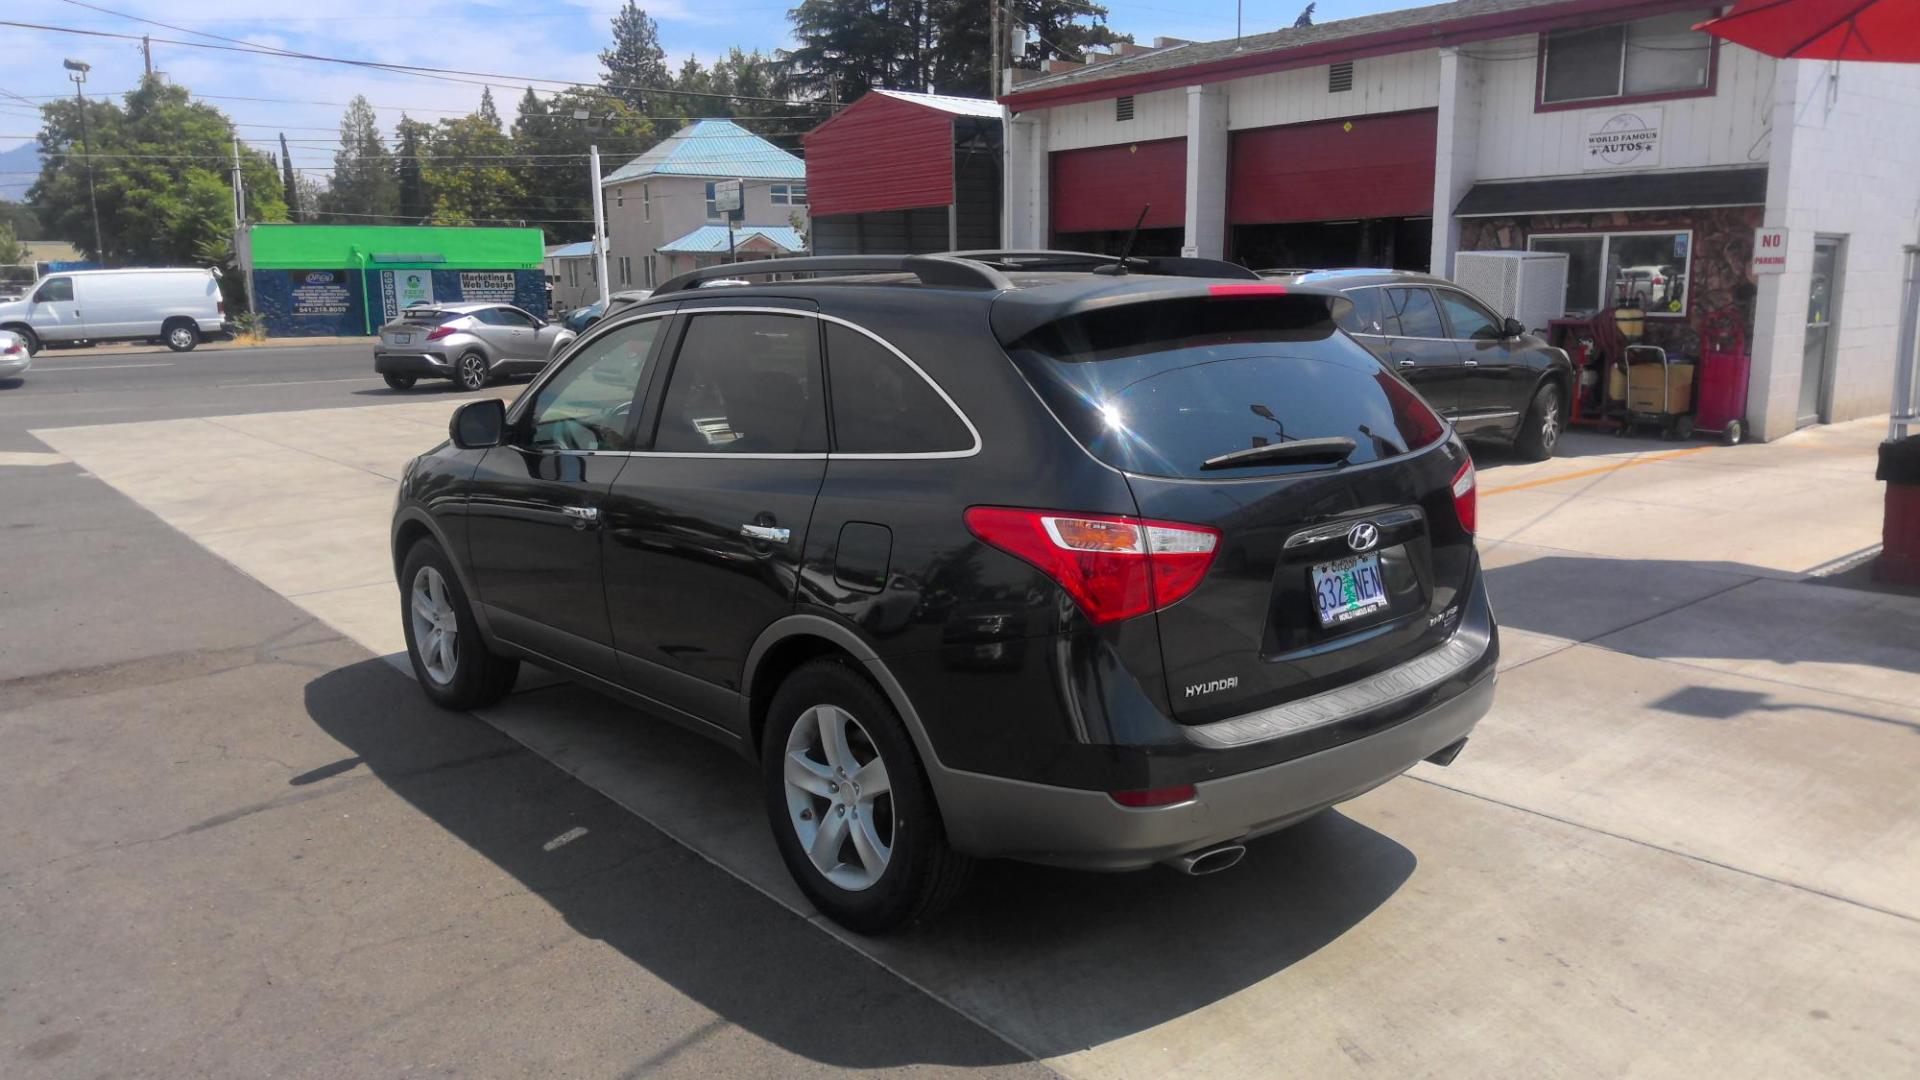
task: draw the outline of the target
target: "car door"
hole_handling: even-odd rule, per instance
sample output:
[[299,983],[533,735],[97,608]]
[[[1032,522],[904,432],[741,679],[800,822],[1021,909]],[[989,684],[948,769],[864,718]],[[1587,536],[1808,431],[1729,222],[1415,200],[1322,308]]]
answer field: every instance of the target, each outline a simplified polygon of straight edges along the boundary
[[654,430],[649,444],[632,456],[607,498],[606,594],[622,669],[632,689],[744,735],[737,697],[747,651],[764,628],[792,610],[807,531],[826,467],[826,419],[817,322],[809,308],[756,300],[756,310],[688,306],[676,320],[674,360],[650,395],[646,421]]
[[1413,385],[1432,407],[1451,419],[1458,410],[1462,372],[1461,357],[1442,320],[1431,290],[1424,286],[1392,286],[1381,289],[1380,314],[1390,363]]
[[46,278],[35,290],[31,297],[28,321],[35,334],[44,341],[64,341],[80,339],[85,334],[81,308],[76,299],[75,278],[68,275]]
[[547,355],[538,348],[538,330],[540,323],[534,316],[516,307],[500,306],[492,310],[498,330],[503,335],[502,356],[507,357],[508,371],[537,371],[544,366]]
[[533,350],[531,359],[535,361],[535,369],[543,367],[552,360],[556,343],[562,334],[570,333],[560,322],[535,319]]
[[619,679],[602,580],[602,518],[608,489],[633,446],[636,403],[665,322],[655,317],[614,327],[579,349],[565,366],[526,395],[511,420],[508,444],[487,450],[471,482],[467,511],[469,563],[481,602],[497,635],[571,667],[614,682]]
[[1460,290],[1436,287],[1434,291],[1461,359],[1462,370],[1456,406],[1455,425],[1463,431],[1487,429],[1511,430],[1517,423],[1531,390],[1526,367],[1517,363],[1512,351],[1516,340],[1505,337],[1502,318]]

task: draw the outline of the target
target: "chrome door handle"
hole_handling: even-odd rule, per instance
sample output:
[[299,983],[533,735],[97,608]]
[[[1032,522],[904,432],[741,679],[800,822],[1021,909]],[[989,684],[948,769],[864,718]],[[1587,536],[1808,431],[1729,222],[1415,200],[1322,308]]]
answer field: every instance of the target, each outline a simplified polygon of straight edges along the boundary
[[1407,359],[1403,359],[1397,362],[1401,368],[1407,368],[1416,366],[1416,361]]
[[1471,359],[1462,360],[1462,365],[1466,367],[1478,367],[1478,362]]
[[597,524],[599,519],[599,508],[588,506],[567,506],[561,508],[564,515],[573,520],[576,529],[583,529],[589,526]]
[[780,544],[787,544],[790,539],[790,530],[784,527],[743,524],[740,528],[740,535],[746,538],[761,541]]

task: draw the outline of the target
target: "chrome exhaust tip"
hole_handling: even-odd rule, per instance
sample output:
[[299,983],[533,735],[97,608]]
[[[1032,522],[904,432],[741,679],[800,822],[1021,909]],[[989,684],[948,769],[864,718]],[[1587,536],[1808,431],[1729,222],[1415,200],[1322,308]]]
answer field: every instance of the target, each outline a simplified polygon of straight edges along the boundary
[[1242,844],[1230,843],[1176,857],[1168,864],[1186,876],[1202,876],[1228,870],[1239,863],[1247,851]]

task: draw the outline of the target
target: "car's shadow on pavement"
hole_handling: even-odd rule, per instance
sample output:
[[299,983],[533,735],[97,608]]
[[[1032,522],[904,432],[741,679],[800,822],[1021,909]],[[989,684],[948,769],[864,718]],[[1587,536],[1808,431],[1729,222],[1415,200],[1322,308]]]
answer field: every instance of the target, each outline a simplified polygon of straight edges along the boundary
[[[885,998],[867,975],[901,986],[865,964],[847,992],[869,999],[858,1007],[820,1009],[823,961],[842,987],[847,965],[816,954],[841,948],[795,915],[766,919],[767,901],[699,856],[757,882],[783,875],[766,837],[755,768],[722,747],[568,685],[522,694],[498,708],[565,715],[563,741],[595,744],[595,787],[610,789],[607,768],[644,772],[649,805],[686,808],[650,813],[653,823],[676,836],[701,836],[698,856],[477,719],[432,708],[406,678],[380,660],[322,674],[307,686],[307,708],[317,724],[354,753],[393,791],[548,901],[579,932],[602,941],[736,1025],[798,1054],[838,1067],[863,1068],[895,1064],[982,1064],[1019,1059],[1001,1042],[945,1044],[876,1021]],[[1405,847],[1335,811],[1251,844],[1247,858],[1231,871],[1195,880],[1157,869],[1125,875],[1086,874],[1006,863],[987,863],[948,913],[936,921],[889,938],[853,939],[861,950],[1043,1057],[1093,1046],[1173,1020],[1269,978],[1341,936],[1390,898],[1411,876],[1417,860]],[[589,830],[581,839],[549,850],[552,840],[579,827]]]

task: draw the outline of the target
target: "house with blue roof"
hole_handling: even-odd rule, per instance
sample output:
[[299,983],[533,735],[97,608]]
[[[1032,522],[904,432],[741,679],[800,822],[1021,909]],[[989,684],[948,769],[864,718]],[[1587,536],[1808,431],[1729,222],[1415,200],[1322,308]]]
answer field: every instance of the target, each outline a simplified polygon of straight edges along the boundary
[[[738,258],[769,258],[805,254],[808,217],[805,167],[802,159],[730,120],[712,119],[695,121],[602,178],[608,229],[608,268],[611,289],[651,288],[681,272]],[[730,228],[715,203],[716,184],[731,180],[744,181],[744,217]]]

